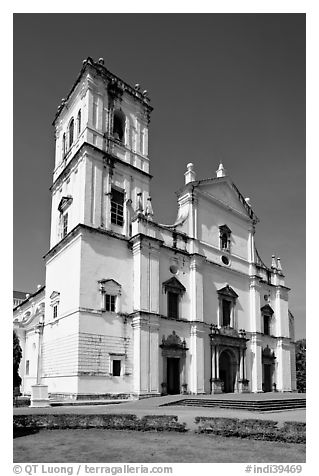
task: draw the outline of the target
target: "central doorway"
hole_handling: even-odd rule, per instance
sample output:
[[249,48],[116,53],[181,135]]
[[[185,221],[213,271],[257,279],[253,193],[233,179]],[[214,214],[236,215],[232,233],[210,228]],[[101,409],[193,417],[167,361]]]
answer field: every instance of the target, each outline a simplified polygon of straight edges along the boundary
[[180,392],[180,358],[172,358],[168,357],[167,360],[167,393],[170,394],[179,394]]
[[235,378],[235,374],[233,366],[233,361],[232,357],[228,351],[224,351],[220,354],[219,363],[219,374],[220,378],[223,382],[223,389],[224,393],[233,393],[234,391]]
[[264,376],[264,381],[263,385],[264,389],[264,392],[271,392],[272,390],[272,365],[270,364],[263,364]]

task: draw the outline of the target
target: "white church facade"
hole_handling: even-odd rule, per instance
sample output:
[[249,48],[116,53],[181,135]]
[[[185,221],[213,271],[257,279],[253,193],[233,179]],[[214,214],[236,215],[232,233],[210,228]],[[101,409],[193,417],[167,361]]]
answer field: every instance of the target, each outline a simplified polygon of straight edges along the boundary
[[255,246],[255,231],[258,220],[248,200],[243,197],[221,164],[213,178],[198,180],[192,163],[187,165],[184,186],[178,192],[178,215],[174,225],[163,225],[155,222],[150,194],[150,159],[148,155],[148,129],[152,108],[146,91],[142,92],[138,85],[132,87],[106,69],[102,59],[96,62],[88,58],[66,99],[62,101],[54,120],[56,145],[52,192],[50,249],[45,257],[46,283],[14,308],[14,324],[24,353],[20,366],[23,394],[30,394],[33,385],[46,385],[51,396],[76,398],[139,397],[164,394],[279,391],[288,392],[296,390],[293,316],[288,311],[288,293],[280,261],[273,256],[270,268],[261,261]]

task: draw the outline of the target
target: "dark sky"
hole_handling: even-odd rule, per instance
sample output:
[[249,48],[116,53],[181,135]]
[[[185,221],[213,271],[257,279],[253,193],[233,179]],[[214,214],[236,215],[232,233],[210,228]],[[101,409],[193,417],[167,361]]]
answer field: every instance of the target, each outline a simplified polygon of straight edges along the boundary
[[132,85],[139,82],[143,89],[147,89],[154,109],[150,129],[150,151],[153,206],[158,222],[171,223],[175,219],[177,207],[174,193],[183,183],[187,162],[194,162],[198,178],[213,177],[221,159],[234,182],[245,197],[250,197],[253,208],[260,219],[257,229],[256,243],[263,261],[269,266],[273,252],[281,258],[287,285],[291,287],[290,308],[296,319],[297,338],[305,335],[305,69],[305,14],[14,14],[14,289],[34,292],[37,284],[45,282],[45,270],[42,256],[48,251],[50,220],[50,188],[54,163],[54,141],[52,120],[62,97],[66,96],[81,68],[83,59],[90,56],[96,60],[103,56],[107,68]]

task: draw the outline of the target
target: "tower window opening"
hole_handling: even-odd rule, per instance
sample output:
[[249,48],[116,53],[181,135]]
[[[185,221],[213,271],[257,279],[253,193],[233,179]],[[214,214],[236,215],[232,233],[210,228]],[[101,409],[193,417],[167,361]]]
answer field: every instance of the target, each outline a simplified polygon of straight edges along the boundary
[[63,238],[67,235],[68,231],[68,213],[66,213],[63,215],[62,224],[63,228],[62,229],[62,238]]
[[81,108],[78,112],[77,119],[77,133],[79,137],[81,130]]
[[113,223],[120,226],[123,226],[124,220],[124,192],[117,190],[112,188],[111,203],[111,223]]
[[72,145],[74,140],[74,119],[72,118],[69,125],[69,149]]
[[125,117],[124,113],[120,110],[116,110],[114,111],[113,122],[113,137],[118,140],[122,142],[124,141],[125,123]]
[[64,132],[62,140],[62,150],[63,158],[65,157],[66,153],[66,135]]

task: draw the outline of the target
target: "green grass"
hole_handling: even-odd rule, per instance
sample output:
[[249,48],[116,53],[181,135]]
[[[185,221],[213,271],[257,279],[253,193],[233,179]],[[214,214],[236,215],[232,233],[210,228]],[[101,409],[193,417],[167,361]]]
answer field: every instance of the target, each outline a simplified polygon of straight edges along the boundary
[[245,462],[300,463],[305,462],[305,445],[265,441],[245,440],[238,438],[226,438],[218,436],[202,435],[191,433],[186,434],[165,432],[150,432],[144,433],[128,431],[96,429],[78,429],[76,430],[42,430],[37,433],[19,437],[14,439],[14,462],[35,463],[41,462],[50,463],[58,462],[63,463],[72,462],[87,463],[94,462],[161,463],[165,462],[178,463],[186,462],[199,463],[236,463]]

